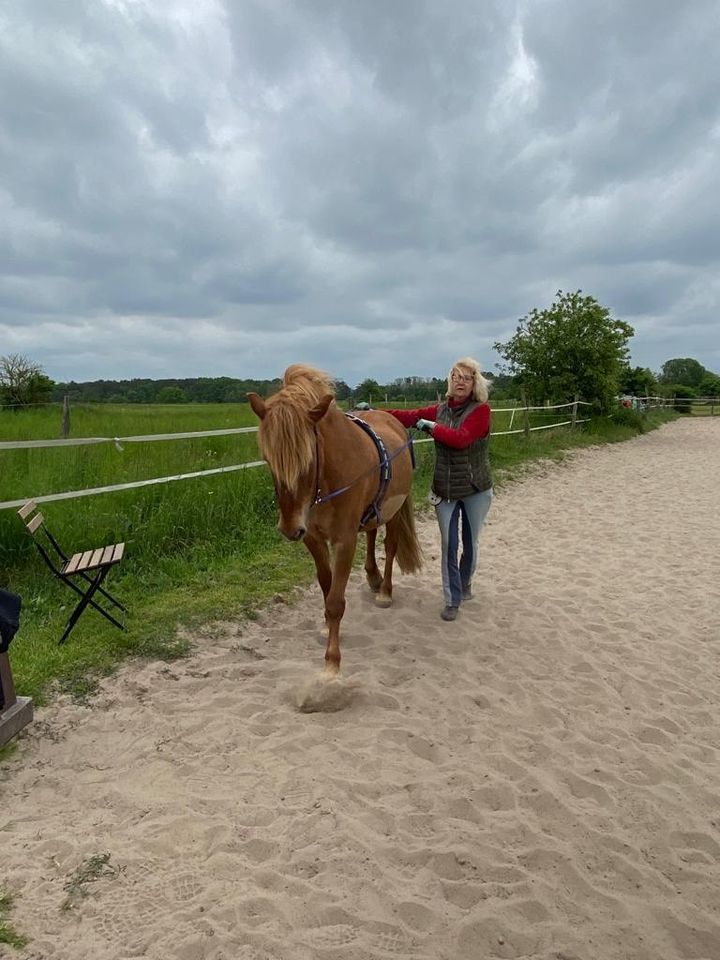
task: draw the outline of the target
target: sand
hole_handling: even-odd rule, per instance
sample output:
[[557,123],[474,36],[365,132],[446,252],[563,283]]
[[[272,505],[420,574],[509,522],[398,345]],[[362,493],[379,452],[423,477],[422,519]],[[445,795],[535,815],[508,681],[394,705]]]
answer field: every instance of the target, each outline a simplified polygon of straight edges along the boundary
[[128,664],[85,707],[60,699],[41,711],[19,739],[20,750],[0,769],[0,887],[14,896],[11,923],[30,939],[26,949],[5,951],[19,960],[112,960],[139,956],[164,960],[483,960],[487,958],[542,958],[546,960],[718,960],[720,956],[720,513],[720,419],[681,420],[626,443],[589,449],[504,487],[496,497],[482,541],[481,576],[455,624],[442,622],[436,521],[419,525],[427,562],[422,575],[397,579],[393,609],[376,610],[359,569],[352,577],[343,629],[343,678],[321,712],[301,713],[295,704],[316,682],[322,665],[321,606],[317,587],[266,608],[257,621],[213,623],[195,637],[196,653],[182,662]]

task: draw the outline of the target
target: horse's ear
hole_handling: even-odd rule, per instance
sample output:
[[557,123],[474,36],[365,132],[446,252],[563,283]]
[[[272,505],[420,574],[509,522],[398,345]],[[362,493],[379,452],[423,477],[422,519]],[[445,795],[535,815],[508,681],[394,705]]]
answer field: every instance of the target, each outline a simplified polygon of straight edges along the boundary
[[308,411],[308,416],[313,423],[319,422],[326,413],[334,398],[332,394],[326,394],[313,408]]
[[266,405],[262,398],[257,393],[251,392],[247,392],[247,398],[251,407],[260,420],[264,419],[266,412]]

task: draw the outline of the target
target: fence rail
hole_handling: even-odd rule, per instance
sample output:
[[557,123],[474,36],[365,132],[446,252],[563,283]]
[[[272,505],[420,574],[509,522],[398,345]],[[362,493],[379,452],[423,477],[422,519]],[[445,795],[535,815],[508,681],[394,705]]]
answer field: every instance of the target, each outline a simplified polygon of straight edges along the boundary
[[679,405],[696,406],[711,406],[711,408],[717,407],[720,412],[720,397],[714,397],[710,396],[706,397],[667,397],[651,396],[639,397],[631,395],[623,395],[617,399],[621,404],[633,406],[639,404],[643,404],[647,407],[676,407]]
[[198,431],[164,434],[141,435],[120,437],[98,437],[21,441],[0,441],[0,449],[14,449],[69,446],[76,446],[111,442],[120,445],[126,443],[198,438],[255,432],[257,431],[257,426],[202,431]]

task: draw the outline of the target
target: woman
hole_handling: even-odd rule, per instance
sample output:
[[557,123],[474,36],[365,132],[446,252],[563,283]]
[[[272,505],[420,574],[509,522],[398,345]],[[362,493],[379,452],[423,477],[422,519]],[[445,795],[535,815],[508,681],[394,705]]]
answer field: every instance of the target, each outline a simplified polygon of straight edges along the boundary
[[461,602],[472,598],[472,579],[476,568],[478,539],[492,500],[493,493],[488,448],[492,412],[488,403],[488,383],[482,375],[479,364],[473,359],[468,357],[456,361],[448,376],[447,398],[445,402],[413,410],[388,410],[406,427],[416,427],[430,434],[435,442],[436,460],[430,500],[434,505],[440,529],[442,549],[441,568],[445,606],[441,613],[442,620],[455,621]]

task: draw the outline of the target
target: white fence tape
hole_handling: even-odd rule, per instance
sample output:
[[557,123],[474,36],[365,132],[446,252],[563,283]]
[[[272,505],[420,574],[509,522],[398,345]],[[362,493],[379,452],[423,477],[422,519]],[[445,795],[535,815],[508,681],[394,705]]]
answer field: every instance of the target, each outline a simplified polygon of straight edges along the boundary
[[38,503],[57,501],[118,491],[198,477],[218,474],[265,465],[265,461],[254,461],[246,463],[160,478],[156,478],[94,488],[90,488],[47,495],[28,497],[17,500],[0,503],[0,509],[18,508],[31,499]]
[[257,432],[257,426],[233,428],[205,431],[152,435],[143,435],[120,437],[104,437],[74,438],[51,440],[10,441],[0,441],[0,449],[12,449],[84,445],[110,442],[114,443],[147,442],[167,440],[200,438],[253,432]]

